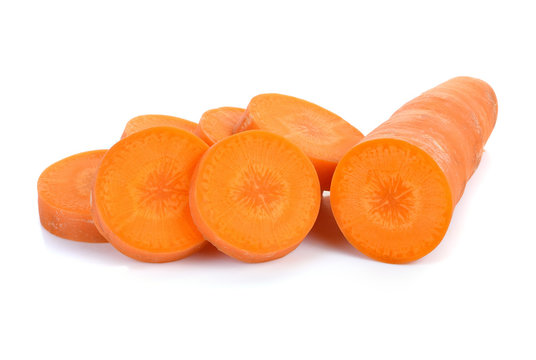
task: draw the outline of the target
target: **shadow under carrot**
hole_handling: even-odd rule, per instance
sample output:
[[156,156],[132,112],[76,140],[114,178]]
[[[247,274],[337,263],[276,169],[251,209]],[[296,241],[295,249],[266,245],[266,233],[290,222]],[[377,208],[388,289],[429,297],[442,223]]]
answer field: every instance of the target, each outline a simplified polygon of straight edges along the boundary
[[308,236],[307,243],[324,248],[328,248],[357,257],[369,259],[349,244],[340,230],[333,215],[331,208],[329,195],[323,195],[319,213],[316,221]]

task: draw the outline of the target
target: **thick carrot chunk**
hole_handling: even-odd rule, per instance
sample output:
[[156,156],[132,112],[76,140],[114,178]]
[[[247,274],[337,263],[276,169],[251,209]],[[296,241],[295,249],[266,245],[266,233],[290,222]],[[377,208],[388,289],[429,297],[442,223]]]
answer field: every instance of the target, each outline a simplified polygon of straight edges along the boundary
[[467,77],[459,77],[450,80],[426,92],[403,106],[387,121],[374,130],[344,156],[334,173],[331,191],[331,202],[334,215],[343,233],[350,243],[365,254],[380,261],[395,263],[409,262],[425,256],[439,244],[448,228],[453,208],[462,196],[466,184],[478,165],[486,142],[495,124],[497,116],[497,99],[491,87],[483,81]]

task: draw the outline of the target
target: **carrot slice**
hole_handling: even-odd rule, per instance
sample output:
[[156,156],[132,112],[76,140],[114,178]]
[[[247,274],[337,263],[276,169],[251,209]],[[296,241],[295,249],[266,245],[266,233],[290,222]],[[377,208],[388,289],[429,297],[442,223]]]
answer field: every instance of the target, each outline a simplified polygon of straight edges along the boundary
[[181,259],[200,249],[206,243],[192,221],[188,201],[188,193],[191,176],[197,162],[208,146],[196,136],[184,130],[170,127],[154,127],[133,134],[116,143],[106,154],[98,171],[94,188],[92,208],[95,221],[108,241],[122,253],[137,260],[148,262],[165,262]]
[[221,108],[212,109],[205,112],[202,116],[197,127],[196,134],[210,146],[219,141],[233,134],[233,130],[236,125],[241,119],[246,109],[231,107],[219,107]]
[[49,166],[40,176],[38,180],[38,204],[41,224],[48,231],[53,234],[66,239],[87,242],[106,242],[95,226],[92,217],[90,207],[90,193],[100,163],[107,150],[97,150],[81,153],[68,157]]
[[484,146],[495,124],[497,115],[497,99],[491,87],[481,80],[458,76],[426,92],[403,106],[387,121],[374,130],[344,156],[334,173],[331,191],[331,202],[334,215],[338,224],[348,241],[361,252],[377,260],[392,263],[405,263],[421,258],[434,249],[443,238],[449,225],[453,209],[462,195],[467,182],[478,165]]
[[302,149],[311,160],[316,169],[323,190],[329,190],[332,176],[338,162],[346,152],[363,138],[363,134],[350,124],[337,115],[319,106],[301,99],[289,96],[277,94],[263,94],[255,97],[251,100],[241,121],[235,132],[254,129],[266,130],[283,136]]
[[127,123],[121,138],[122,139],[132,134],[149,128],[161,126],[166,126],[173,127],[185,130],[192,133],[196,133],[197,125],[196,123],[180,118],[166,115],[143,115],[135,117],[128,122]]
[[246,262],[262,262],[282,257],[297,247],[313,226],[319,210],[321,195],[319,182],[313,165],[304,153],[297,147],[282,137],[265,131],[248,131],[225,138],[211,147],[202,158],[193,176],[190,191],[190,204],[193,220],[205,238],[227,255]]

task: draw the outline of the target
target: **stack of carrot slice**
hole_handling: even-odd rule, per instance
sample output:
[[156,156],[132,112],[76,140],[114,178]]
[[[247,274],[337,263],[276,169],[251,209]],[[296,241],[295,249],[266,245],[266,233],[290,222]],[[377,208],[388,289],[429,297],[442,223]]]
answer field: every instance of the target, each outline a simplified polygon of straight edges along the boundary
[[340,117],[322,107],[294,97],[277,94],[264,94],[254,97],[246,108],[225,107],[209,110],[203,114],[198,124],[176,117],[161,115],[145,115],[134,118],[127,123],[121,139],[108,150],[91,151],[71,156],[48,167],[38,179],[38,200],[41,223],[51,233],[67,239],[89,242],[108,242],[125,255],[143,262],[167,262],[181,259],[196,252],[209,242],[227,255],[245,262],[264,262],[285,256],[299,245],[315,223],[323,190],[330,190],[332,210],[340,229],[351,244],[366,255],[383,262],[404,263],[421,258],[434,249],[445,235],[454,207],[462,195],[466,184],[478,165],[486,142],[495,124],[497,113],[497,100],[491,87],[482,80],[460,76],[439,85],[404,105],[390,119],[366,136]]

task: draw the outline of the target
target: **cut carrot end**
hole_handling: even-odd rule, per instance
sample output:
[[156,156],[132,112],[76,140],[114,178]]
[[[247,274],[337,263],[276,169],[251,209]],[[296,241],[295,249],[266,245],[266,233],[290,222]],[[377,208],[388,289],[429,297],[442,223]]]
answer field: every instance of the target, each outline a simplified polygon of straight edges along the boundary
[[74,155],[59,161],[48,167],[40,176],[38,182],[38,205],[41,224],[46,230],[53,234],[66,239],[85,242],[106,242],[105,238],[99,233],[92,219],[90,204],[90,193],[100,163],[107,150],[95,150]]
[[421,149],[404,141],[391,139],[378,139],[363,142],[352,149],[340,162],[334,174],[331,189],[331,204],[335,218],[341,230],[347,239],[353,246],[366,255],[379,261],[391,263],[404,263],[413,261],[426,255],[440,243],[449,225],[453,209],[453,201],[451,192],[446,176],[433,159]]
[[123,133],[121,139],[122,139],[132,134],[149,128],[156,127],[167,126],[182,129],[187,131],[191,133],[196,133],[198,124],[181,118],[165,115],[142,115],[132,118],[126,125]]
[[235,132],[257,129],[265,130],[282,136],[300,148],[312,161],[316,169],[323,190],[329,190],[332,175],[338,162],[346,152],[363,138],[363,134],[353,126],[337,115],[317,105],[304,100],[289,96],[278,94],[264,94],[254,97],[249,103],[245,113]]
[[196,134],[210,146],[219,141],[233,134],[233,129],[241,119],[246,109],[231,107],[222,107],[220,108],[212,109],[205,112],[202,116],[197,127]]
[[313,226],[319,210],[321,195],[319,181],[312,163],[300,149],[282,137],[265,131],[248,131],[225,138],[211,147],[201,159],[193,176],[190,191],[190,203],[193,220],[205,238],[227,255],[246,262],[261,262],[275,259],[286,255],[299,245]]
[[125,255],[141,261],[150,262],[165,262],[181,259],[199,250],[204,244],[204,240],[192,221],[188,201],[188,193],[191,176],[197,162],[208,146],[196,136],[186,131],[170,127],[154,127],[133,134],[115,144],[105,156],[98,172],[93,193],[93,215],[98,226],[110,243]]

